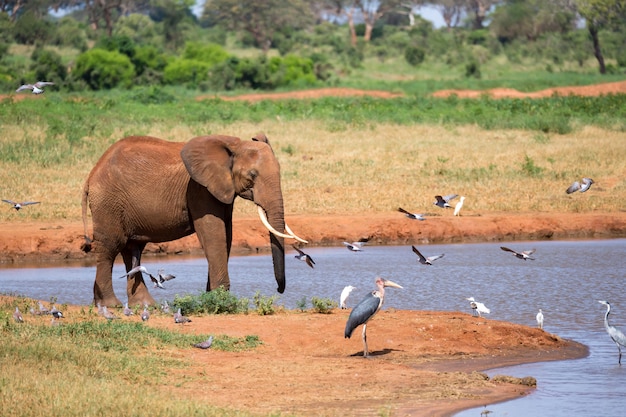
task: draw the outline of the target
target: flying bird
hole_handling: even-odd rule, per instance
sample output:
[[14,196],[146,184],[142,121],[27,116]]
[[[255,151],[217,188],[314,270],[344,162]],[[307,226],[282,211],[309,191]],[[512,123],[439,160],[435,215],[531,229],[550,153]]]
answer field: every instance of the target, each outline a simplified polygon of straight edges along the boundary
[[480,317],[482,317],[482,314],[488,314],[490,313],[490,309],[486,307],[483,303],[475,301],[474,297],[468,297],[470,298],[466,298],[466,300],[470,301],[470,307],[471,307],[473,311],[473,315],[477,314]]
[[194,344],[194,347],[202,349],[209,349],[212,345],[213,340],[213,336],[209,336],[209,338],[205,341],[198,343]]
[[106,319],[110,321],[115,319],[119,319],[119,317],[113,313],[108,310],[106,306],[102,306],[102,314]]
[[150,317],[150,313],[148,309],[148,307],[145,303],[143,312],[141,313],[141,317],[142,321],[148,321]]
[[435,197],[436,201],[432,203],[441,208],[451,208],[449,202],[458,196],[457,194],[451,194],[446,196],[436,195]]
[[134,314],[132,310],[132,309],[129,308],[128,303],[127,301],[124,305],[123,314],[126,316],[130,316]]
[[355,328],[363,324],[362,336],[364,347],[363,357],[369,357],[366,333],[367,322],[378,312],[384,303],[385,291],[385,287],[404,288],[392,281],[377,277],[376,282],[377,290],[372,291],[365,296],[365,298],[356,305],[351,312],[347,321],[344,333],[345,338],[350,338]]
[[19,87],[15,92],[19,92],[25,90],[32,90],[33,95],[34,94],[40,94],[44,93],[43,87],[50,85],[54,85],[54,82],[40,81],[37,82],[33,84],[25,84]]
[[181,308],[179,308],[177,312],[174,315],[174,319],[175,323],[182,324],[193,321],[187,317],[184,316],[181,312]]
[[295,255],[295,258],[306,263],[306,264],[312,268],[314,268],[315,263],[314,261],[310,256],[294,245],[291,246],[298,252],[298,255]]
[[133,268],[123,275],[117,278],[120,279],[126,277],[130,277],[130,276],[135,274],[138,272],[146,273],[146,274],[150,275],[152,280],[156,280],[144,266],[140,265]]
[[443,257],[444,257],[445,254],[437,255],[428,257],[424,257],[415,246],[412,246],[412,249],[415,254],[419,257],[419,263],[426,265],[432,265],[432,262]]
[[460,211],[464,203],[465,197],[461,195],[460,200],[455,206],[455,207],[453,215],[455,216],[459,216]]
[[344,287],[341,293],[340,298],[340,307],[341,309],[345,309],[347,308],[346,303],[346,301],[351,292],[355,289],[356,289],[356,287],[349,285],[345,287]]
[[598,301],[598,302],[607,306],[607,310],[605,314],[604,321],[604,325],[607,332],[616,345],[617,345],[619,354],[617,363],[621,365],[621,358],[622,356],[621,347],[626,347],[626,335],[620,330],[614,326],[609,325],[608,318],[611,308],[609,301]]
[[514,253],[513,254],[513,255],[520,259],[526,260],[530,259],[531,260],[536,260],[530,256],[536,251],[536,249],[526,250],[527,251],[518,252],[506,247],[500,246],[501,250]]
[[18,211],[24,207],[30,205],[38,204],[41,202],[35,201],[15,202],[11,200],[6,199],[2,199],[2,201],[11,204],[16,211]]
[[163,269],[159,269],[158,272],[158,276],[160,283],[162,283],[173,279],[177,277],[176,276],[171,274],[164,274],[164,270]]
[[400,207],[399,206],[398,211],[405,214],[407,218],[408,218],[412,220],[419,220],[421,221],[426,220],[425,217],[421,214],[408,212],[408,211]]
[[566,191],[567,194],[570,194],[579,191],[582,193],[587,191],[591,186],[594,182],[593,179],[589,178],[582,178],[581,183],[577,181],[573,182],[570,186]]
[[359,241],[351,242],[345,242],[344,240],[343,245],[349,250],[355,252],[357,252],[361,251],[363,246],[366,245],[369,239],[360,239]]
[[149,272],[148,274],[151,280],[154,284],[154,288],[156,288],[165,289],[165,288],[162,284],[163,281],[161,281],[151,274]]
[[17,306],[16,307],[15,311],[13,314],[13,319],[18,323],[23,323],[24,321],[23,317]]

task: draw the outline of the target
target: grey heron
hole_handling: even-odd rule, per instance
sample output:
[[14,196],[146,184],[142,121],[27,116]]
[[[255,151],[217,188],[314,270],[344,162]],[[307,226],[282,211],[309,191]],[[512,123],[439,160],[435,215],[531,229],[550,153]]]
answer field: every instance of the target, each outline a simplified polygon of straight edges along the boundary
[[620,330],[614,326],[611,326],[608,321],[608,317],[610,313],[611,307],[609,302],[600,300],[598,302],[607,306],[607,310],[605,314],[604,321],[604,325],[607,332],[615,344],[617,345],[619,354],[618,362],[621,366],[621,356],[622,358],[621,346],[626,347],[626,335]]
[[15,210],[18,211],[24,207],[29,205],[40,204],[40,202],[36,201],[15,202],[11,200],[6,199],[2,199],[2,201],[12,205]]
[[530,259],[531,260],[536,260],[530,256],[536,251],[536,249],[526,250],[527,251],[518,252],[509,248],[501,246],[500,248],[501,250],[513,253],[513,255],[520,259],[526,260]]
[[23,317],[19,309],[19,307],[16,306],[15,312],[13,314],[13,319],[16,321],[14,322],[23,323],[24,321]]
[[470,306],[472,309],[474,315],[474,311],[479,317],[482,317],[482,314],[488,314],[490,313],[490,309],[486,307],[483,303],[475,301],[474,297],[468,297],[470,298],[466,298],[466,300],[470,301]]
[[451,208],[450,204],[449,203],[450,201],[458,196],[457,194],[451,194],[446,196],[436,195],[435,198],[436,200],[433,204],[441,208]]
[[175,323],[180,324],[182,324],[193,321],[181,313],[181,309],[180,307],[174,315],[174,319]]
[[367,344],[367,338],[366,333],[367,323],[380,309],[384,303],[385,291],[385,287],[404,288],[400,285],[392,281],[378,277],[375,282],[378,290],[371,291],[352,310],[347,321],[344,334],[345,338],[350,338],[355,328],[363,324],[362,337],[364,345],[364,358],[369,356]]
[[424,257],[415,246],[412,246],[412,249],[415,254],[419,257],[418,261],[422,264],[427,265],[432,265],[432,262],[443,257],[444,257],[445,254],[431,256],[429,257]]
[[455,206],[454,212],[453,215],[455,216],[459,216],[460,211],[464,203],[465,197],[466,196],[462,196],[461,195],[460,200]]
[[340,307],[341,309],[345,309],[347,308],[346,303],[346,301],[351,292],[355,289],[356,289],[356,287],[349,285],[345,287],[344,287],[340,295]]
[[298,253],[298,255],[295,255],[295,258],[306,263],[309,267],[314,268],[315,263],[313,259],[311,257],[296,246],[292,244],[292,246]]
[[579,191],[582,193],[587,191],[591,186],[594,182],[593,179],[589,178],[582,178],[581,183],[577,181],[574,182],[567,188],[566,193],[569,194]]
[[15,92],[19,92],[25,90],[32,90],[33,95],[34,94],[40,94],[44,93],[43,87],[50,85],[54,85],[54,82],[40,81],[37,82],[33,84],[25,84],[19,87]]
[[406,217],[412,220],[418,220],[422,221],[426,220],[424,216],[422,214],[416,213],[412,213],[400,207],[398,209],[399,212],[404,213]]
[[539,309],[539,311],[536,316],[536,320],[539,328],[542,329],[543,329],[544,316],[542,312],[542,309]]

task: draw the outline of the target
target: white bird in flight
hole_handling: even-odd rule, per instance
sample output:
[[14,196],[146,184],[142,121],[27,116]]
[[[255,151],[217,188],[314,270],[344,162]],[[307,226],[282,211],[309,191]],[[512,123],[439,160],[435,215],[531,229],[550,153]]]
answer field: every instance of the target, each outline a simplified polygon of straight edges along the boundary
[[443,257],[444,257],[445,254],[437,255],[428,257],[424,257],[415,246],[412,246],[412,249],[415,254],[419,257],[419,263],[426,265],[432,265],[432,262]]
[[455,216],[459,216],[460,211],[464,203],[465,197],[461,195],[460,200],[455,206],[455,207],[453,215]]
[[346,302],[347,299],[350,294],[356,287],[349,285],[342,290],[340,297],[340,308],[343,309],[347,309]]
[[518,252],[509,248],[501,246],[501,250],[514,253],[513,254],[513,255],[520,259],[526,260],[530,259],[531,260],[536,260],[530,256],[536,251],[536,249],[526,250],[527,251]]
[[11,204],[15,210],[19,211],[21,209],[25,206],[36,204],[38,204],[41,202],[35,201],[15,202],[11,200],[6,199],[2,199],[2,201]]
[[433,204],[439,207],[444,208],[451,208],[449,202],[458,196],[457,194],[451,194],[446,196],[436,195],[435,197],[436,201]]
[[347,249],[351,251],[356,252],[362,251],[362,246],[366,244],[368,242],[364,241],[360,241],[356,242],[343,242],[343,243],[347,248]]
[[32,90],[33,95],[34,94],[40,94],[44,93],[43,87],[50,85],[54,85],[54,82],[40,81],[37,82],[33,84],[25,84],[19,87],[15,92],[19,92],[25,90]]
[[566,193],[569,194],[579,191],[582,193],[587,191],[591,186],[594,182],[593,179],[589,178],[582,178],[581,183],[582,181],[582,184],[577,181],[573,182],[571,186],[566,190]]
[[119,279],[133,275],[139,272],[145,273],[150,275],[150,273],[144,266],[140,265],[133,268],[129,271],[123,275],[117,278]]
[[479,317],[482,317],[482,314],[488,314],[490,313],[490,309],[486,307],[483,303],[475,301],[474,297],[468,297],[470,298],[466,298],[466,300],[470,301],[470,307],[474,310],[472,311],[477,313]]
[[407,218],[411,219],[412,220],[419,220],[421,221],[426,220],[424,216],[422,214],[416,213],[412,213],[400,207],[399,206],[398,211],[405,214]]

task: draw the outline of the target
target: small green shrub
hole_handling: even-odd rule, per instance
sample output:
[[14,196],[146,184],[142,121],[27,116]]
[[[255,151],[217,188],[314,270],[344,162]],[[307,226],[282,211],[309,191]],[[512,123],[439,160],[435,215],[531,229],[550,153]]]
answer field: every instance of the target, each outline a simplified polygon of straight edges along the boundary
[[259,315],[271,315],[275,313],[274,303],[277,299],[279,297],[275,295],[268,297],[261,295],[260,291],[257,291],[253,298],[254,305],[256,306],[256,310]]
[[481,74],[480,65],[477,60],[471,59],[465,66],[465,76],[468,78],[475,78],[479,79],[481,78]]
[[129,87],[132,83],[135,72],[134,67],[128,56],[116,51],[109,51],[97,48],[89,50],[82,54],[77,58],[74,76],[78,79],[85,81],[88,86],[94,90],[111,89],[117,87]]
[[527,155],[525,155],[524,163],[521,164],[521,170],[525,175],[533,177],[538,177],[542,175],[544,168],[540,167],[535,164],[534,160]]
[[62,62],[61,56],[54,51],[41,48],[36,48],[31,55],[32,64],[31,65],[31,70],[33,70],[35,75],[34,79],[41,80],[47,80],[59,82],[66,79],[67,73],[66,67]]
[[307,305],[307,301],[306,296],[303,296],[301,299],[296,302],[296,307],[302,312],[306,310]]
[[420,47],[413,45],[409,45],[405,50],[404,56],[406,60],[410,65],[414,66],[418,66],[424,61],[425,57],[425,51]]
[[198,295],[186,295],[182,296],[176,295],[172,304],[175,309],[181,308],[187,314],[226,314],[247,313],[249,300],[245,298],[238,299],[235,295],[221,287],[211,291],[203,292]]
[[165,67],[163,77],[165,83],[170,84],[183,84],[192,87],[196,87],[202,82],[207,81],[209,77],[209,70],[211,66],[207,63],[201,61],[190,59],[179,58],[172,61]]
[[317,313],[328,314],[330,313],[332,309],[337,308],[338,305],[337,302],[331,299],[327,298],[312,297],[311,301],[314,309]]

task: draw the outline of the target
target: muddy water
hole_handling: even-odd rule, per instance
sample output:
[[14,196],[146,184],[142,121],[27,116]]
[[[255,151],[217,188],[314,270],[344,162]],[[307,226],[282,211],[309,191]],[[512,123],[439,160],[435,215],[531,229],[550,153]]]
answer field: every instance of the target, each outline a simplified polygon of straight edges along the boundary
[[[535,315],[540,307],[545,314],[545,331],[586,344],[590,349],[590,356],[580,360],[532,364],[489,371],[490,376],[499,373],[517,376],[534,376],[538,382],[538,389],[527,397],[500,404],[486,405],[490,416],[622,416],[626,407],[626,348],[623,367],[617,366],[618,352],[602,326],[605,307],[596,300],[609,300],[612,305],[611,323],[626,331],[626,240],[494,243],[420,246],[424,256],[446,254],[431,266],[418,265],[410,246],[392,247],[366,246],[362,252],[353,253],[343,248],[314,248],[306,250],[316,262],[315,270],[295,259],[291,250],[287,259],[287,290],[275,302],[288,308],[296,308],[303,299],[311,306],[310,298],[314,296],[337,300],[344,285],[357,286],[347,303],[350,308],[372,288],[376,274],[402,284],[403,290],[389,289],[385,308],[427,310],[470,311],[466,297],[472,296],[492,310],[488,318],[535,326]],[[59,303],[87,304],[91,302],[95,266],[75,267],[0,269],[0,292],[18,294],[46,300],[54,298]],[[207,268],[205,259],[153,259],[145,259],[144,266],[154,272],[162,268],[178,277],[165,284],[166,290],[152,289],[156,300],[172,300],[176,295],[195,294],[205,289]],[[233,257],[230,264],[231,290],[239,297],[252,298],[257,291],[266,296],[277,295],[270,256]],[[501,244],[517,250],[536,248],[535,261],[523,261],[500,249]],[[124,301],[125,279],[113,279],[117,295]],[[461,417],[481,414],[483,407],[457,414]],[[113,276],[118,277],[125,272],[121,263],[115,264]]]

